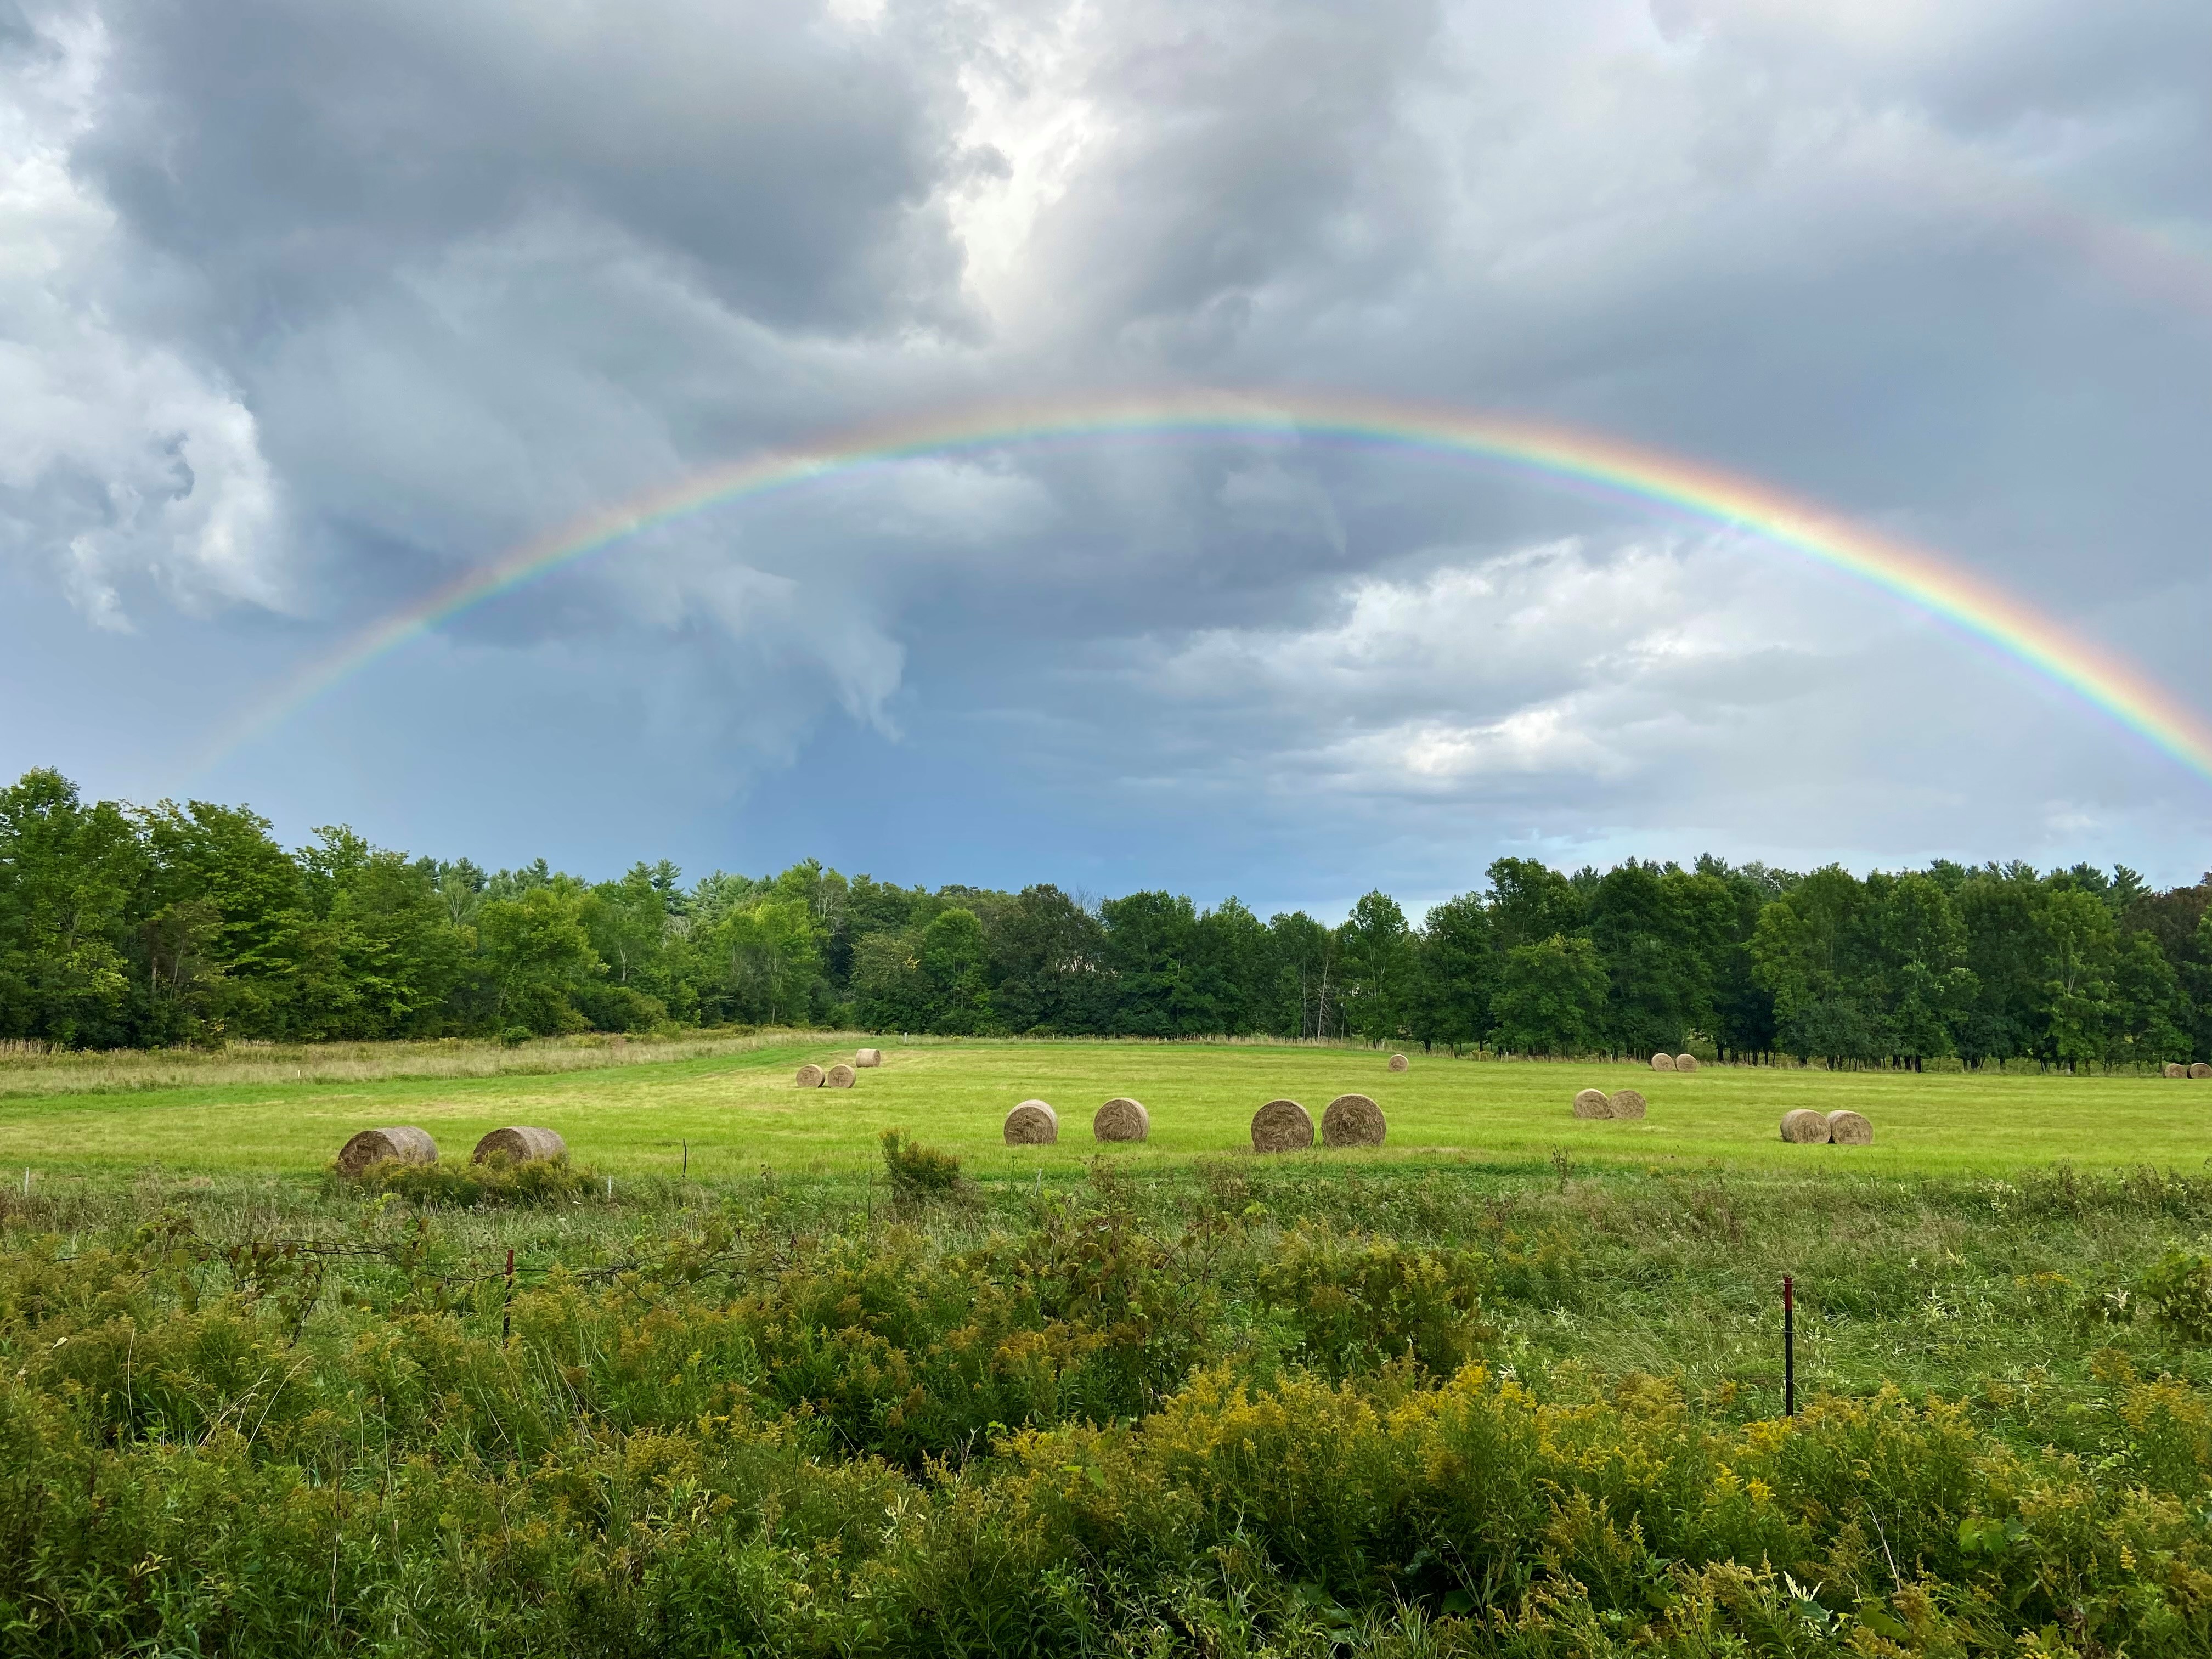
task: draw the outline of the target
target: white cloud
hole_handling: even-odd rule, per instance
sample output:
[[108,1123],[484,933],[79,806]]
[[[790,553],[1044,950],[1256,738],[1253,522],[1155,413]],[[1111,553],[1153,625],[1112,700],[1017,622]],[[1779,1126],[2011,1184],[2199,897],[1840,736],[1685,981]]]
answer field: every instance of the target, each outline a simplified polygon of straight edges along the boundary
[[48,55],[17,64],[11,97],[0,101],[0,550],[47,574],[97,625],[125,629],[132,591],[149,584],[185,608],[202,611],[234,602],[283,609],[289,600],[272,545],[277,519],[277,486],[261,451],[256,419],[222,380],[162,341],[136,337],[112,319],[103,292],[137,255],[109,206],[71,174],[69,145],[97,119],[105,38],[96,21],[63,22],[40,43]]

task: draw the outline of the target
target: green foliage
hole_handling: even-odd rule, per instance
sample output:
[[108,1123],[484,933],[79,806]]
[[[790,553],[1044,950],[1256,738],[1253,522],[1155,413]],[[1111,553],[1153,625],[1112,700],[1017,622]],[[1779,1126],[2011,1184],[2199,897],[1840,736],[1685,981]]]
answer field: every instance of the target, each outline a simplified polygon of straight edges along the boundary
[[1497,973],[1496,949],[1490,913],[1476,895],[1461,895],[1431,908],[1425,922],[1416,962],[1419,976],[1413,996],[1413,1036],[1425,1042],[1443,1043],[1455,1052],[1481,1043],[1489,1034]]
[[1398,904],[1379,890],[1371,890],[1357,901],[1341,931],[1341,951],[1345,977],[1344,1006],[1346,1024],[1351,1031],[1377,1043],[1396,1037],[1405,1030],[1414,1011],[1416,947],[1414,938]]
[[1436,1375],[1448,1375],[1476,1358],[1485,1332],[1479,1316],[1487,1267],[1480,1255],[1468,1250],[1425,1251],[1380,1237],[1342,1237],[1323,1227],[1296,1231],[1258,1277],[1259,1290],[1269,1303],[1284,1310],[1297,1336],[1300,1353],[1317,1370],[1336,1379],[1407,1358]]
[[1496,1038],[1500,1046],[1518,1052],[1540,1054],[1574,1054],[1598,1048],[1603,1031],[1608,981],[1606,965],[1595,944],[1586,938],[1555,935],[1543,941],[1516,946],[1507,954],[1495,1003]]
[[947,1035],[977,1035],[992,1029],[991,1000],[986,974],[987,953],[981,924],[972,910],[956,906],[939,913],[921,932],[918,946],[919,970],[933,1012],[930,1030]]
[[489,873],[467,860],[410,860],[336,825],[288,853],[251,810],[206,803],[86,804],[57,772],[36,770],[0,792],[0,1036],[72,1047],[429,1038],[502,1033],[658,1032],[689,1025],[835,1027],[949,1036],[1289,1036],[1635,1057],[1687,1048],[1734,1059],[1788,1053],[1838,1068],[2025,1060],[2065,1069],[2153,1066],[2212,1050],[2212,883],[2152,893],[2134,872],[1950,865],[1861,878],[1834,866],[1803,875],[1701,856],[1692,868],[1637,859],[1566,874],[1526,858],[1494,860],[1484,890],[1455,895],[1416,921],[1378,889],[1335,926],[1297,911],[1261,921],[1233,896],[1210,908],[1164,890],[1081,903],[1056,887],[907,889],[803,861],[772,876],[713,872],[690,886],[665,860],[592,884],[538,861]]
[[477,930],[483,957],[493,983],[495,1018],[543,1036],[586,1029],[586,1022],[573,1001],[573,992],[605,969],[584,923],[585,896],[570,884],[531,885],[513,897],[490,898],[478,910]]
[[[872,1227],[836,1190],[747,1193],[653,1214],[410,1212],[386,1198],[295,1213],[245,1193],[140,1218],[128,1188],[71,1215],[74,1243],[11,1211],[0,1257],[0,1654],[601,1655],[1224,1652],[1406,1656],[2100,1654],[2191,1659],[2212,1644],[2212,1400],[2203,1376],[2145,1375],[2121,1348],[2068,1351],[2069,1324],[1991,1294],[2002,1279],[1914,1279],[1884,1310],[1887,1275],[1996,1273],[2027,1257],[2142,1254],[2160,1227],[2212,1219],[2201,1182],[2051,1176],[1994,1212],[1983,1187],[1806,1185],[1739,1198],[1696,1182],[1418,1191],[1237,1169],[1201,1185],[1134,1194],[1114,1182]],[[1800,1336],[1826,1370],[1789,1420],[1753,1377],[1772,1362],[1771,1327],[1721,1376],[1711,1367],[1728,1304],[1765,1280],[1778,1238],[1822,1240],[1816,1285],[1860,1311],[1830,1322],[1808,1301]],[[1951,1358],[1953,1393],[1840,1376],[1835,1345],[1863,1330],[1871,1351],[1902,1356],[1970,1316],[1926,1317],[1930,1291],[1983,1310],[2011,1380],[1979,1350]],[[1510,1237],[1607,1263],[1583,1316],[1478,1299]],[[1688,1316],[1644,1323],[1640,1279],[1651,1299]],[[523,1246],[511,1295],[501,1241]]]
[[702,1010],[717,1019],[767,1023],[793,1023],[805,1015],[808,989],[820,969],[820,929],[805,898],[754,896],[726,910],[710,927],[692,931],[691,943],[711,974],[699,993]]
[[416,1164],[379,1159],[342,1183],[365,1194],[391,1194],[410,1203],[428,1206],[540,1206],[564,1201],[596,1191],[601,1177],[592,1169],[571,1164],[567,1158],[538,1158],[516,1161],[495,1153],[479,1162]]
[[113,1041],[123,1028],[131,989],[126,921],[132,890],[143,878],[143,856],[123,814],[110,804],[84,807],[71,784],[53,771],[33,771],[0,793],[0,1030],[69,1042]]
[[2212,1261],[2203,1255],[2171,1249],[2143,1278],[2141,1293],[2155,1308],[2158,1322],[2182,1341],[2198,1345],[2212,1343]]
[[912,1202],[946,1197],[957,1190],[962,1183],[960,1158],[923,1145],[900,1128],[886,1128],[879,1138],[885,1170],[896,1197]]

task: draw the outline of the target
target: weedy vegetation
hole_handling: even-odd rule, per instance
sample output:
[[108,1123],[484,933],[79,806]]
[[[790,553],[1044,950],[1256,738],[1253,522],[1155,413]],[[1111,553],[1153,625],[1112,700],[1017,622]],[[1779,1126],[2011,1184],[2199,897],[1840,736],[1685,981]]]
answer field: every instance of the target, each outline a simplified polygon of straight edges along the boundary
[[[1277,1164],[1241,1157],[975,1179],[952,1155],[892,1130],[873,1174],[599,1181],[577,1170],[472,1171],[473,1194],[415,1166],[362,1180],[135,1176],[14,1192],[0,1206],[0,1650],[15,1654],[469,1654],[2191,1655],[2212,1651],[2212,1180],[2186,1173],[2024,1171],[2005,1180],[1558,1167]],[[1781,1416],[1778,1279],[1800,1284],[1800,1414]]]
[[373,1163],[351,1179],[334,1174],[331,1179],[342,1187],[367,1195],[389,1194],[422,1206],[477,1206],[544,1205],[591,1192],[602,1180],[596,1171],[561,1158],[537,1158],[517,1161],[495,1154],[479,1161],[421,1164],[385,1159]]

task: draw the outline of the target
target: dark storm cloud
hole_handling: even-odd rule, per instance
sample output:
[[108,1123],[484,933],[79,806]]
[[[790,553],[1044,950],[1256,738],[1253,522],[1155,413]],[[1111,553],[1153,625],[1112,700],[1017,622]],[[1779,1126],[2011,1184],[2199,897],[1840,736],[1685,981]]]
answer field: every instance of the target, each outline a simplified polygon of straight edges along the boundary
[[945,88],[927,40],[896,31],[854,30],[793,6],[667,3],[558,11],[523,4],[399,3],[312,9],[270,0],[228,0],[217,5],[120,4],[101,10],[113,39],[109,116],[76,149],[77,160],[149,241],[186,261],[207,279],[210,309],[244,335],[307,325],[422,256],[549,212],[623,228],[736,309],[781,325],[850,328],[941,315],[957,265],[931,205],[947,164]]
[[[2176,3],[2094,15],[2051,0],[1957,6],[1300,4],[636,6],[601,12],[417,3],[319,10],[246,0],[179,6],[99,0],[0,22],[14,263],[0,264],[0,539],[12,580],[142,636],[136,656],[85,652],[88,687],[192,746],[225,713],[146,696],[198,652],[226,653],[207,699],[234,707],[364,620],[573,517],[763,446],[994,398],[1188,381],[1346,386],[1577,421],[1791,487],[1960,558],[2199,693],[2212,421],[2212,228],[2202,172],[2212,14]],[[465,617],[308,710],[207,781],[302,824],[348,815],[395,842],[605,866],[660,849],[726,864],[817,853],[911,878],[1146,880],[1322,902],[1382,879],[1423,897],[1463,887],[1494,851],[2116,856],[2192,877],[2203,858],[2203,784],[2066,697],[1884,598],[1710,526],[1486,470],[1299,441],[1006,451],[852,475],[679,521]],[[80,761],[16,733],[2,762],[64,759],[103,787],[153,787],[146,732]],[[582,755],[594,785],[548,822],[546,781]],[[825,773],[896,777],[897,811]]]

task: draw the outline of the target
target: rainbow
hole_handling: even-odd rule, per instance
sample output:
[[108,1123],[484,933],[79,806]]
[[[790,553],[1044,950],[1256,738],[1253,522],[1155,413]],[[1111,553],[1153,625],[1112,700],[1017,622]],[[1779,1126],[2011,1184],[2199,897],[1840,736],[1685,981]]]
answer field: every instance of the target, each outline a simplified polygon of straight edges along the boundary
[[1565,426],[1476,414],[1459,408],[1334,393],[1183,392],[1007,405],[858,429],[806,447],[758,453],[594,513],[523,544],[371,625],[258,704],[210,753],[210,763],[282,722],[339,684],[456,616],[658,526],[706,509],[918,459],[1114,441],[1316,441],[1498,464],[1565,484],[1589,486],[1749,534],[1862,580],[1946,621],[2074,693],[2207,779],[2212,779],[2212,729],[2200,714],[2130,665],[1978,575],[1752,480],[1668,453]]

